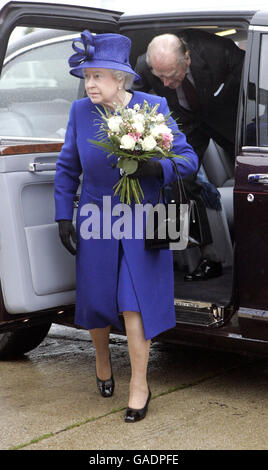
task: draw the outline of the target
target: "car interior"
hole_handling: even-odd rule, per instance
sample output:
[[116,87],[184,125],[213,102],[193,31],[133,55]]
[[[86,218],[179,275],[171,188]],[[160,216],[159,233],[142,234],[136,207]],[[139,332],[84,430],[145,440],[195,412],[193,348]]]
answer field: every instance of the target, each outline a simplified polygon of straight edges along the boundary
[[[214,303],[221,306],[227,306],[231,299],[232,287],[234,227],[233,214],[233,198],[235,159],[233,155],[229,155],[218,144],[211,140],[205,154],[202,168],[209,182],[215,185],[221,194],[223,211],[207,210],[215,248],[224,268],[223,276],[209,280],[186,283],[183,279],[186,270],[192,271],[198,264],[200,257],[200,248],[190,248],[186,250],[174,252],[174,272],[175,298],[189,300]],[[83,85],[78,86],[75,78],[75,88],[60,86],[61,87],[45,86],[39,89],[35,87],[7,89],[0,84],[0,127],[2,136],[9,135],[11,128],[14,136],[45,137],[52,140],[57,137],[63,138],[67,122],[69,109],[73,100],[80,96]],[[178,22],[161,23],[152,21],[149,27],[142,26],[142,30],[130,29],[124,24],[121,33],[129,36],[132,41],[132,49],[131,64],[135,65],[137,57],[145,52],[148,44],[154,35],[169,32],[176,32],[178,28]],[[215,23],[215,19],[200,24],[187,22],[179,23],[179,30],[188,27],[201,28],[213,34],[219,34],[232,39],[242,50],[246,47],[248,23],[239,20],[236,24],[225,21]],[[67,63],[71,43],[69,39],[64,60]],[[62,35],[63,31],[57,32],[57,36]]]
[[79,82],[68,74],[68,66],[66,58],[69,53],[71,43],[69,37],[77,36],[77,33],[65,31],[40,29],[24,36],[17,41],[11,43],[8,48],[0,82],[0,122],[1,136],[9,136],[43,138],[50,140],[64,137],[64,131],[66,127],[71,104],[79,95]]
[[[204,155],[202,169],[210,183],[214,184],[221,195],[222,211],[207,209],[207,213],[212,233],[213,241],[217,254],[223,265],[223,276],[203,281],[189,282],[184,281],[184,271],[193,271],[198,264],[201,254],[199,248],[190,248],[183,251],[174,252],[174,278],[175,298],[180,299],[214,303],[221,306],[227,306],[231,300],[233,280],[233,254],[234,232],[233,207],[233,197],[235,166],[235,159],[233,155],[229,155],[224,149],[211,139]],[[247,24],[242,22],[235,23],[217,21],[217,26],[215,19],[205,24],[191,23],[186,21],[179,24],[179,29],[177,23],[169,23],[166,27],[155,23],[150,30],[143,31],[138,36],[132,29],[129,35],[135,45],[132,55],[132,63],[136,63],[137,57],[146,51],[147,45],[156,34],[172,33],[185,28],[200,28],[211,33],[227,37],[235,41],[237,46],[245,50],[247,38]]]

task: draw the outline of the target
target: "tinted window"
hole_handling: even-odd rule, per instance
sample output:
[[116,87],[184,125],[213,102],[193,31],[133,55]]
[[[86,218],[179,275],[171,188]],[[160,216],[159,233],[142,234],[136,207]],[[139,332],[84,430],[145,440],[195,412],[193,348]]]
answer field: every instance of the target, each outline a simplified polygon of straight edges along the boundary
[[259,146],[268,146],[268,60],[267,62],[268,54],[268,34],[262,35],[261,48],[260,62],[259,77],[259,101],[258,106],[259,124]]
[[[65,131],[71,104],[78,96],[80,80],[69,74],[68,58],[72,53],[72,40],[70,35],[65,37],[62,32],[57,38],[46,38],[46,31],[42,31],[42,36],[31,33],[20,40],[18,49],[7,54],[0,81],[0,136],[9,136],[38,137],[53,139],[58,138],[64,138]],[[37,40],[33,44],[29,44],[31,36]],[[22,44],[25,38],[25,46]]]

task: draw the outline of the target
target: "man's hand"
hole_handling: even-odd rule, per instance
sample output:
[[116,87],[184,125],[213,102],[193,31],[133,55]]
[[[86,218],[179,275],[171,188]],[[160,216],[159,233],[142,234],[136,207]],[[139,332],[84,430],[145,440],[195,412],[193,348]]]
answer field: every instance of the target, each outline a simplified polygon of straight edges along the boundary
[[59,235],[62,243],[65,247],[72,255],[76,255],[76,251],[71,243],[70,238],[71,236],[72,241],[76,244],[77,241],[75,228],[70,220],[58,220]]

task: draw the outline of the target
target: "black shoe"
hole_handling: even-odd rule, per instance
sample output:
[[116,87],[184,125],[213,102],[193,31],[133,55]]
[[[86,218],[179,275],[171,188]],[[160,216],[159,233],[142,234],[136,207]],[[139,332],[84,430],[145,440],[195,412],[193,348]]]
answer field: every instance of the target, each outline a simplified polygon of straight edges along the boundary
[[130,422],[135,422],[145,418],[147,411],[150,399],[151,399],[151,392],[149,388],[149,390],[148,397],[145,405],[144,408],[139,409],[135,409],[128,407],[127,408],[124,420],[129,423]]
[[203,259],[192,273],[189,273],[185,274],[184,279],[186,281],[191,281],[206,280],[212,278],[217,277],[222,275],[222,267],[221,262],[217,262],[208,260],[207,259]]
[[[111,378],[107,380],[101,380],[96,376],[97,385],[101,395],[104,397],[110,397],[113,395],[114,391],[115,384],[114,381],[113,374],[112,372]],[[111,363],[111,356],[110,358],[110,365]],[[112,369],[112,364],[111,366],[111,371]]]
[[110,397],[113,395],[114,391],[114,385],[115,387],[114,381],[113,374],[110,379],[105,381],[101,380],[96,376],[97,385],[101,395],[104,397]]

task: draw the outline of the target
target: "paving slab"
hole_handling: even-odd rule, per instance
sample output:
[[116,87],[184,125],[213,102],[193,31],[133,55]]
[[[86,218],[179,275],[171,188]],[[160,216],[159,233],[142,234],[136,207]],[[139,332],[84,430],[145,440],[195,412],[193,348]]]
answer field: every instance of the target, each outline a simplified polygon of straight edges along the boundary
[[254,372],[243,369],[241,371],[233,370],[224,375],[202,381],[200,383],[158,396],[153,397],[145,420],[132,424],[123,423],[123,411],[119,410],[106,416],[100,416],[75,428],[66,430],[37,443],[27,446],[27,449],[66,450],[72,449],[81,450],[190,450],[268,450],[267,377],[256,386],[257,377]]
[[104,399],[100,396],[96,386],[94,351],[88,333],[83,330],[76,330],[55,325],[44,342],[35,350],[16,361],[0,362],[0,401],[1,405],[0,428],[0,449],[51,450],[100,450],[171,449],[267,449],[268,399],[267,389],[268,375],[268,362],[212,351],[202,351],[157,343],[153,343],[150,356],[148,378],[153,396],[146,419],[134,424],[128,424],[123,421],[124,410],[127,405],[130,370],[126,337],[112,335],[110,345],[113,364],[113,371],[116,383],[114,397]]

